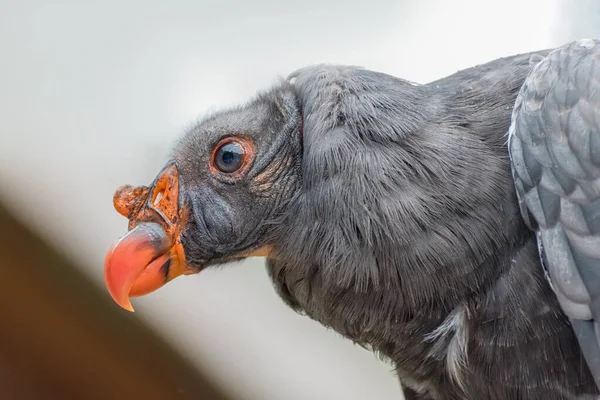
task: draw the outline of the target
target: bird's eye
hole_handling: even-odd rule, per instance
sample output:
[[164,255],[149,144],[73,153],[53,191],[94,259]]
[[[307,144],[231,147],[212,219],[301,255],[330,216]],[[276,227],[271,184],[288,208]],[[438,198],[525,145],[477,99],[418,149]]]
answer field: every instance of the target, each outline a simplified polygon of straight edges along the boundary
[[222,172],[227,173],[231,173],[236,171],[242,166],[244,157],[244,150],[242,146],[238,143],[234,142],[230,142],[220,146],[217,151],[215,155],[215,166]]
[[213,168],[223,173],[230,174],[240,170],[245,166],[248,157],[249,145],[241,139],[235,138],[228,138],[221,141],[215,148],[213,154],[211,163]]

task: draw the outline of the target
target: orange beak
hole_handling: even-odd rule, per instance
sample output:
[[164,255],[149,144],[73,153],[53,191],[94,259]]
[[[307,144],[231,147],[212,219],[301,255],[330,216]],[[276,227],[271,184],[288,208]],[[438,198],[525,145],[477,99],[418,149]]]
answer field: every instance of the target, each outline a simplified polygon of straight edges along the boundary
[[114,196],[114,205],[116,210],[129,219],[129,232],[116,242],[109,251],[105,260],[105,283],[110,294],[116,303],[128,311],[134,311],[129,298],[144,295],[154,291],[178,276],[195,272],[186,267],[183,248],[180,237],[181,229],[185,222],[186,214],[179,206],[179,176],[175,164],[169,164],[158,176],[151,188],[143,186],[137,187],[125,186],[118,189]]

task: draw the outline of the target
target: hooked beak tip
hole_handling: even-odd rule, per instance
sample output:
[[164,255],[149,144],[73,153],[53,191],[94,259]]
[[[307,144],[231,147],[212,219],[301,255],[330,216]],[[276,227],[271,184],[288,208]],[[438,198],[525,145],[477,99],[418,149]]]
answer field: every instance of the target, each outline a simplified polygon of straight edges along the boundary
[[160,225],[153,223],[144,223],[135,227],[119,240],[109,251],[105,259],[104,272],[105,284],[113,300],[124,309],[133,312],[134,310],[129,299],[133,295],[139,295],[148,293],[157,289],[165,283],[167,278],[161,268],[170,257],[168,250],[168,240],[164,231]]

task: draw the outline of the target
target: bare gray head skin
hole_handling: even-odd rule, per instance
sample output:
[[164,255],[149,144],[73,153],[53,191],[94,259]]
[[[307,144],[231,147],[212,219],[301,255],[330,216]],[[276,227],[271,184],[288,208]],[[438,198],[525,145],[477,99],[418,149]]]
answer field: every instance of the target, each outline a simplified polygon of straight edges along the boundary
[[[204,118],[177,143],[172,157],[179,172],[181,201],[189,211],[181,238],[187,264],[197,270],[256,254],[267,255],[267,268],[280,296],[292,307],[393,362],[409,399],[565,399],[597,392],[568,323],[542,273],[534,234],[528,230],[519,214],[505,140],[516,95],[530,69],[547,51],[497,60],[425,85],[416,85],[388,75],[354,67],[321,65],[302,69],[243,106],[224,110]],[[221,147],[233,140],[237,147],[224,151]]]
[[[184,196],[190,212],[187,225],[182,234],[187,264],[198,269],[208,266],[246,257],[249,254],[262,251],[275,242],[274,229],[288,209],[290,200],[299,192],[301,180],[302,144],[301,134],[302,120],[298,99],[291,85],[285,80],[271,90],[261,94],[245,105],[218,112],[204,118],[181,139],[174,149],[173,156],[178,169]],[[221,171],[218,166],[219,157],[231,157],[230,153],[217,152],[231,140],[244,146],[244,160],[234,172]]]

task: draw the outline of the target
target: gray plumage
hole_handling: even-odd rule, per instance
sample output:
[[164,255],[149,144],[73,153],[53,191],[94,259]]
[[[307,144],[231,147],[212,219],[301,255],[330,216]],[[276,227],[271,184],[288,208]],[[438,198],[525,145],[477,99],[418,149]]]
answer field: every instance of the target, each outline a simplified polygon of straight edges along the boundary
[[[183,200],[192,210],[181,240],[190,266],[199,269],[237,259],[264,245],[271,249],[266,265],[279,294],[288,305],[392,362],[409,399],[527,400],[590,399],[600,394],[586,363],[571,325],[543,273],[535,232],[528,228],[518,203],[506,144],[514,103],[531,69],[550,53],[546,51],[498,59],[421,86],[381,73],[354,67],[321,65],[305,68],[245,105],[209,115],[183,137],[172,154],[180,174]],[[544,165],[529,143],[542,131],[521,128],[519,124],[534,117],[516,110],[516,133],[525,164],[526,178],[519,174],[516,183],[523,195],[534,189],[545,194],[539,196],[544,218],[542,236],[560,220],[556,207],[573,205],[546,185],[539,166],[528,164],[532,159]],[[212,173],[208,167],[211,151],[221,138],[232,134],[248,136],[255,145],[255,158],[247,172],[234,178]],[[581,236],[597,229],[598,214],[579,206],[579,212],[569,209],[569,223],[581,218],[596,221],[584,231],[577,224],[570,232]],[[534,73],[521,93],[522,111],[543,91]],[[563,116],[549,116],[554,119],[535,118],[541,130],[551,121],[562,122]],[[598,187],[589,185],[590,193],[580,185],[580,192],[590,198]],[[531,225],[539,213],[535,206],[527,220]],[[575,276],[574,262],[562,267]],[[599,119],[597,108],[586,115]],[[597,101],[599,94],[586,92]],[[583,76],[576,83],[587,85]]]
[[600,310],[600,41],[582,40],[556,50],[535,67],[523,86],[516,100],[509,137],[509,147],[516,186],[522,213],[530,228],[538,232],[541,258],[563,309],[570,318],[598,385],[600,385]]

